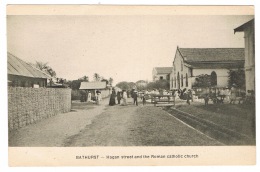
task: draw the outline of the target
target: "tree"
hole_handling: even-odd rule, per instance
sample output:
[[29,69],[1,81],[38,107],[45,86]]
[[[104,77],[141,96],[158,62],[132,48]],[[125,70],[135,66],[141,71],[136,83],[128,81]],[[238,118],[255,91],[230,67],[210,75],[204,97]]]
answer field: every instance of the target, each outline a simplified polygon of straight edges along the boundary
[[98,73],[94,73],[93,77],[94,81],[100,81],[101,78],[99,74]]
[[107,85],[109,82],[108,80],[103,78],[101,81],[102,82],[106,82]]
[[161,80],[159,80],[154,82],[150,82],[148,83],[146,88],[149,89],[159,89],[157,90],[162,89],[168,90],[170,86],[169,82],[167,80],[163,79]]
[[209,75],[205,74],[202,74],[198,76],[195,78],[195,84],[194,82],[193,86],[196,87],[206,88],[211,86],[211,77]]
[[45,63],[36,61],[36,63],[34,64],[36,68],[37,68],[42,71],[46,72],[48,74],[52,77],[56,77],[56,73],[49,65],[48,67],[48,62]]
[[118,83],[115,85],[123,90],[129,90],[130,88],[129,83],[125,81],[123,81]]
[[237,69],[239,70],[230,70],[228,73],[228,86],[231,87],[232,85],[236,85],[237,88],[240,88],[245,89],[245,71],[241,69]]

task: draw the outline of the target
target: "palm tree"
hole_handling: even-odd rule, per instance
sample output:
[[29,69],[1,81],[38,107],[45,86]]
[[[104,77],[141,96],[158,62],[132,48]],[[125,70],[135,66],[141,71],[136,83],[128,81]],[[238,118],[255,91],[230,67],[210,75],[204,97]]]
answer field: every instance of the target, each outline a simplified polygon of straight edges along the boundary
[[83,80],[88,82],[89,81],[89,77],[87,76],[83,76]]
[[45,63],[36,61],[35,67],[42,71],[46,72],[48,74],[52,77],[55,77],[56,76],[56,72],[49,66],[48,67],[48,62]]
[[93,77],[94,81],[100,81],[100,77],[101,78],[99,74],[98,73],[94,73]]

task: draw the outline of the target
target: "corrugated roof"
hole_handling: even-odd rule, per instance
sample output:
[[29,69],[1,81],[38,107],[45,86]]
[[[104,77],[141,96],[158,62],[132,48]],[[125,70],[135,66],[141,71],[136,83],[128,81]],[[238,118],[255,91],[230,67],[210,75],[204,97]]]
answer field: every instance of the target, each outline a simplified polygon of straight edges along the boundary
[[219,61],[232,61],[245,60],[245,55],[244,48],[178,48],[181,54],[186,62],[203,62],[212,61],[210,62]]
[[8,74],[22,76],[30,77],[35,78],[52,78],[49,75],[39,70],[15,56],[8,52],[7,66],[8,70]]
[[80,88],[78,89],[90,89],[88,90],[97,89],[105,89],[106,87],[106,82],[81,82]]
[[157,72],[157,74],[168,74],[172,72],[172,67],[155,67],[155,69]]
[[249,21],[234,29],[234,33],[244,31],[245,29],[246,28],[250,26],[254,27],[254,19],[253,19]]

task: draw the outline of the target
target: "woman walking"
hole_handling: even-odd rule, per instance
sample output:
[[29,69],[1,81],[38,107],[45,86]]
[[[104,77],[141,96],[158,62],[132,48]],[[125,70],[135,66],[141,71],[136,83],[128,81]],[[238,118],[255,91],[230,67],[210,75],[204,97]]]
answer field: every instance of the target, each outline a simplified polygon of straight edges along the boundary
[[115,100],[116,94],[114,89],[113,88],[111,95],[110,94],[109,106],[114,106],[115,104]]

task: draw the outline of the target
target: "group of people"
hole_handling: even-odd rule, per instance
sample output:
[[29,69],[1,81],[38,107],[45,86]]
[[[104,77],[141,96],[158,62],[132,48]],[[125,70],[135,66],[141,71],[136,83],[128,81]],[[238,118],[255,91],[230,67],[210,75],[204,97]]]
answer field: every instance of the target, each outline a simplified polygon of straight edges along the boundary
[[96,104],[99,104],[102,99],[101,91],[99,90],[93,91],[93,92],[91,91],[87,91],[83,90],[79,93],[81,94],[80,101],[83,102],[96,102]]
[[[119,105],[123,105],[123,106],[127,105],[127,94],[126,90],[118,91],[117,90],[117,94],[115,90],[116,89],[112,89],[112,92],[110,96],[109,104],[110,106],[114,106],[116,103],[116,98]],[[122,103],[121,101],[122,99]]]
[[110,96],[109,105],[112,106],[116,105],[116,101],[117,99],[117,104],[119,105],[126,106],[127,104],[127,98],[131,96],[131,97],[133,100],[133,104],[137,106],[138,106],[138,97],[140,97],[144,106],[146,103],[145,93],[141,92],[136,91],[138,90],[132,89],[129,93],[127,90],[117,91],[116,93],[115,89],[112,89],[112,92]]

